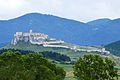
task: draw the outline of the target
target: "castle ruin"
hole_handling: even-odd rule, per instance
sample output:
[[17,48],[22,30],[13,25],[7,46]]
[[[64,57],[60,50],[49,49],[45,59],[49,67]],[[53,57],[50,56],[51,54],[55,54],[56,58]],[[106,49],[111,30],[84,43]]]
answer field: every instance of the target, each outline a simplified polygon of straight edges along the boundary
[[17,31],[15,35],[14,33],[14,37],[12,41],[11,40],[11,44],[15,45],[20,41],[29,42],[33,44],[38,44],[39,45],[43,44],[44,45],[57,44],[63,43],[65,42],[61,40],[57,40],[53,38],[49,38],[48,35],[41,33],[33,33],[31,29],[28,33],[18,32]]

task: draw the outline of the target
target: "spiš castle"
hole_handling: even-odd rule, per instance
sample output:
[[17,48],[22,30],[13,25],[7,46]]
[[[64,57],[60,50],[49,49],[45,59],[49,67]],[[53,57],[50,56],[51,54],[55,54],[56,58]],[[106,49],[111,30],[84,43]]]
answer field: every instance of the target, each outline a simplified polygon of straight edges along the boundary
[[[31,29],[29,32],[25,33],[21,32],[17,32],[14,34],[14,38],[12,39],[11,44],[16,45],[19,41],[30,42],[32,44],[42,45],[46,47],[48,46],[49,47],[66,47],[67,49],[67,46],[62,46],[57,44],[61,44],[65,42],[61,40],[57,40],[53,38],[49,38],[48,35],[41,33],[33,33]],[[54,45],[53,46],[53,44],[54,44]],[[55,44],[56,44],[56,45],[55,46]]]
[[103,54],[110,54],[110,52],[105,50],[105,48],[99,49],[87,49],[89,50],[84,49],[80,49],[75,46],[71,46],[65,45],[67,46],[63,45],[60,44],[62,44],[66,43],[65,42],[61,40],[57,40],[54,38],[49,38],[49,36],[45,34],[41,33],[33,33],[31,29],[30,31],[26,33],[20,32],[16,32],[14,35],[14,37],[11,42],[12,45],[16,45],[19,41],[30,42],[32,44],[43,45],[41,46],[48,47],[52,47],[65,48],[77,51],[81,51],[92,52],[99,52]]

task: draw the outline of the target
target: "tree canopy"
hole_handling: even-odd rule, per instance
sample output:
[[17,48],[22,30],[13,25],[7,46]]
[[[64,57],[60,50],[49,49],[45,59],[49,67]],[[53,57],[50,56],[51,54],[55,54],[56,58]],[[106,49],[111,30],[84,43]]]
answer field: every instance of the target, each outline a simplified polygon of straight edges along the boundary
[[[47,51],[42,51],[44,52],[40,52],[38,53],[42,54],[43,57],[49,59],[61,62],[70,62],[71,61],[70,57],[69,57],[66,55],[61,54],[57,52]],[[12,49],[2,49],[0,50],[0,54],[1,54],[8,51],[17,52],[21,52],[19,53],[26,55],[24,54],[35,53],[36,55],[37,52],[26,50]]]
[[46,59],[41,56],[41,54],[36,54],[38,53],[34,54],[30,53],[31,54],[22,55],[21,53],[17,52],[7,51],[9,52],[5,52],[1,54],[0,55],[0,80],[63,80],[65,77],[65,72],[62,68],[58,67],[54,64],[50,62]]
[[117,69],[115,67],[116,64],[111,60],[110,59],[106,57],[104,58],[99,55],[95,55],[89,54],[91,55],[84,55],[84,56],[79,58],[79,60],[75,63],[74,68],[74,74],[78,79],[83,80],[115,80],[115,77],[117,80]]

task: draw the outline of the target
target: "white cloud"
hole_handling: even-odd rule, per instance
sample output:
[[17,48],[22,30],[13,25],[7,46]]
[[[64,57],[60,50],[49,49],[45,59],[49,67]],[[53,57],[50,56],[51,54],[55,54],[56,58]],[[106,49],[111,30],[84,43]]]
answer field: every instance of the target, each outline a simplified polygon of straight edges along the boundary
[[14,18],[27,13],[37,12],[47,14],[51,14],[67,18],[69,18],[81,21],[86,21],[95,19],[100,18],[116,18],[120,17],[120,9],[119,11],[120,4],[120,0],[0,0],[0,19],[7,19]]

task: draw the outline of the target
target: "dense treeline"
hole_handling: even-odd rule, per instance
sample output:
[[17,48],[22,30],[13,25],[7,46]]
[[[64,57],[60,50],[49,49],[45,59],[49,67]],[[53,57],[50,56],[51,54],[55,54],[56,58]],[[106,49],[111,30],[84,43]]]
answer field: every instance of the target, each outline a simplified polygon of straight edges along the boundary
[[44,57],[48,58],[53,59],[60,62],[71,61],[71,60],[68,56],[64,55],[54,52],[44,51],[45,52],[40,52],[42,53]]
[[23,55],[18,52],[7,51],[9,52],[4,52],[1,54],[0,55],[0,80],[63,80],[65,77],[65,72],[62,68],[58,67],[54,64],[50,62],[46,59],[41,56],[41,54],[36,54],[38,53],[34,54],[30,53],[25,55]]
[[[60,54],[60,53],[49,51],[43,51],[45,52],[41,52],[39,53],[43,55],[43,57],[51,59],[57,61],[62,62],[66,62],[67,60],[67,62],[71,61],[71,60],[68,56]],[[24,50],[14,49],[1,49],[0,52],[0,54],[7,51],[18,52],[20,52],[22,54],[35,53],[37,52]]]
[[35,53],[34,51],[23,50],[15,49],[6,49],[2,48],[4,49],[0,49],[0,54],[1,54],[8,51],[17,52],[22,53],[20,54],[24,54]]

